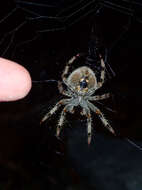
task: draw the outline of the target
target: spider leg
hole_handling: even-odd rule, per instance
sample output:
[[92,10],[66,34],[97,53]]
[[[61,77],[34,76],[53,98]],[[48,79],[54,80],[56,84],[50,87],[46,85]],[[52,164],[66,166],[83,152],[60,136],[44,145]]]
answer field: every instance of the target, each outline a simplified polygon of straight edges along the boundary
[[87,129],[88,141],[88,145],[90,145],[92,134],[92,130],[91,132],[92,124],[91,126],[92,120],[90,110],[84,107],[83,108],[83,109],[80,114],[83,115],[85,115],[87,118]]
[[69,71],[70,67],[75,60],[76,60],[79,55],[77,54],[78,55],[74,56],[67,62],[64,70],[61,77],[63,78],[61,79],[65,82],[66,81],[66,77]]
[[59,101],[48,113],[46,113],[40,122],[41,125],[45,120],[46,120],[58,110],[61,105],[64,105],[68,103],[69,99],[63,99]]
[[100,55],[101,63],[102,70],[101,71],[100,82],[98,82],[97,87],[97,89],[102,87],[103,83],[104,83],[105,75],[105,64],[103,59]]
[[107,120],[99,109],[97,110],[96,111],[96,115],[97,113],[99,117],[104,125],[111,133],[115,135],[115,132],[113,128],[112,128]]
[[73,92],[69,91],[64,90],[63,86],[61,81],[58,81],[58,86],[59,92],[63,95],[70,97],[72,97],[72,93]]
[[89,97],[88,100],[93,101],[101,100],[106,99],[110,97],[110,93],[106,93],[106,94],[94,96]]
[[64,123],[65,119],[66,113],[69,112],[73,113],[74,112],[73,107],[75,106],[66,105],[62,111],[61,114],[57,127],[56,132],[56,134],[57,138],[60,134],[60,132]]
[[101,120],[104,125],[109,131],[115,135],[115,132],[113,128],[112,128],[107,120],[102,113],[98,108],[88,101],[89,102],[87,102],[89,107],[92,111],[96,113]]
[[103,59],[100,54],[101,64],[102,70],[101,71],[100,82],[97,82],[97,86],[89,90],[86,95],[89,96],[93,95],[96,90],[102,87],[103,84],[105,79],[105,64]]
[[76,54],[78,55],[72,57],[66,64],[65,68],[61,76],[62,80],[64,83],[69,89],[71,93],[75,93],[74,89],[73,88],[70,84],[67,83],[67,76],[70,68],[72,64],[77,58],[78,56],[79,58],[80,54]]
[[87,115],[87,121],[88,129],[87,127],[88,140],[88,145],[90,145],[92,134],[92,129],[91,131],[92,124],[91,126],[92,121],[91,114],[89,112]]

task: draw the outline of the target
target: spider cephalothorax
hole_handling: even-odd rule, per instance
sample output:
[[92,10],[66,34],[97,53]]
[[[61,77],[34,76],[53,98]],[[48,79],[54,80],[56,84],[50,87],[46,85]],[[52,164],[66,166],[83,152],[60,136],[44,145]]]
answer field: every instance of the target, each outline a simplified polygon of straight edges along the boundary
[[98,82],[94,71],[88,67],[87,66],[83,66],[78,68],[71,73],[68,77],[66,77],[69,71],[69,69],[71,65],[79,55],[72,57],[66,65],[65,69],[62,75],[62,79],[64,84],[67,86],[67,90],[64,90],[64,89],[61,82],[58,83],[59,92],[64,95],[68,97],[68,98],[60,100],[43,118],[41,121],[41,123],[48,119],[52,114],[56,112],[61,105],[65,105],[61,113],[57,127],[57,134],[55,135],[59,136],[62,125],[63,126],[65,118],[67,112],[74,113],[74,107],[80,106],[82,108],[81,115],[85,115],[87,118],[88,144],[90,144],[91,140],[91,121],[92,123],[91,111],[96,113],[101,120],[104,125],[108,130],[114,134],[115,134],[114,130],[113,129],[105,118],[102,112],[92,103],[89,101],[95,101],[105,99],[110,97],[110,94],[108,93],[102,95],[98,95],[94,96],[95,93],[97,89],[101,88],[104,82],[105,76],[105,65],[103,60],[100,55],[101,69],[100,78],[99,82]]

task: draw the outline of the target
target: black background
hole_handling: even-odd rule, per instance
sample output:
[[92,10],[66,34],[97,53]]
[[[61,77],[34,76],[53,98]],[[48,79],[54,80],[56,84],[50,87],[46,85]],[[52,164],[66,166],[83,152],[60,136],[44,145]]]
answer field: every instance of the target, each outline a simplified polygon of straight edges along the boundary
[[[142,188],[142,174],[141,165],[142,151],[128,143],[128,138],[138,144],[142,144],[142,131],[141,126],[142,122],[141,115],[142,96],[141,81],[142,39],[141,6],[138,1],[120,1],[118,5],[115,1],[92,1],[92,5],[87,8],[79,9],[88,4],[88,1],[38,1],[37,3],[25,4],[29,1],[12,1],[8,0],[1,3],[0,14],[0,55],[5,58],[15,61],[25,67],[30,72],[33,82],[32,89],[28,96],[23,99],[16,102],[1,103],[0,110],[1,123],[0,126],[0,184],[1,188],[16,189],[56,189],[60,187],[64,189],[96,189],[101,190],[114,189],[135,190]],[[39,123],[42,117],[54,103],[58,101],[61,97],[58,92],[56,83],[52,82],[47,83],[42,81],[51,79],[60,80],[61,74],[66,62],[74,55],[80,52],[87,52],[89,40],[91,35],[92,25],[99,36],[102,46],[107,48],[109,52],[108,57],[108,63],[117,75],[107,80],[103,88],[104,92],[110,91],[113,95],[113,98],[104,102],[104,106],[99,106],[106,115],[118,135],[114,137],[106,131],[100,123],[94,119],[93,134],[93,139],[89,148],[87,144],[86,129],[85,120],[81,120],[79,116],[67,117],[68,122],[61,136],[61,141],[54,136],[54,131],[60,112],[55,115],[51,121],[46,123],[41,127]],[[80,14],[76,14],[63,22],[51,17],[55,17],[62,11],[61,16],[67,17],[77,10],[81,10]],[[109,107],[116,111],[114,113],[107,111],[104,107]],[[40,16],[45,16],[41,18],[35,19]]]

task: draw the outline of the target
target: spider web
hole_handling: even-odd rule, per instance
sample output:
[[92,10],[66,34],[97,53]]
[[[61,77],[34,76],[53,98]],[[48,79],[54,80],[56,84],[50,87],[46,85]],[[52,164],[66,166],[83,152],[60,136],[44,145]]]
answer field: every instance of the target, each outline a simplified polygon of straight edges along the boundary
[[[138,1],[121,0],[119,3],[111,0],[107,1],[99,0],[101,1],[93,0],[86,0],[76,1],[72,0],[64,1],[46,1],[42,0],[34,2],[35,1],[17,0],[11,1],[7,0],[6,4],[4,6],[4,10],[1,14],[0,25],[1,29],[0,34],[0,55],[7,58],[18,60],[16,53],[18,49],[33,42],[37,40],[42,36],[47,35],[52,32],[55,36],[58,33],[63,32],[63,33],[71,29],[82,21],[89,16],[93,20],[96,15],[101,15],[105,9],[112,10],[119,12],[126,18],[126,22],[120,26],[121,30],[115,37],[109,45],[105,53],[105,60],[108,64],[108,68],[110,75],[115,76],[114,72],[111,68],[108,60],[110,55],[111,51],[125,34],[128,31],[131,24],[131,19],[133,18],[141,23],[141,10],[142,4]],[[91,33],[91,27],[90,29],[90,35]],[[93,21],[89,21],[90,23]]]
[[[139,85],[140,81],[137,76],[141,76],[139,66],[142,59],[141,53],[142,45],[141,31],[142,15],[142,1],[122,0],[117,1],[113,0],[82,0],[78,1],[74,0],[31,0],[17,0],[13,1],[7,0],[5,5],[2,5],[0,15],[0,56],[10,59],[21,64],[29,70],[33,80],[32,96],[28,100],[31,105],[35,101],[41,115],[46,112],[49,105],[52,106],[52,97],[57,102],[55,86],[61,74],[66,62],[74,55],[78,53],[83,52],[90,55],[89,63],[94,69],[99,70],[99,66],[94,64],[95,57],[93,57],[95,50],[94,43],[97,37],[100,41],[98,47],[107,65],[107,73],[108,79],[113,79],[110,88],[117,97],[118,103],[115,110],[118,110],[118,114],[113,113],[111,102],[104,104],[98,101],[98,107],[100,106],[102,110],[107,111],[116,117],[108,117],[114,124],[122,134],[122,139],[114,138],[103,138],[98,134],[94,134],[93,145],[88,149],[86,153],[89,165],[86,164],[86,157],[79,158],[79,162],[74,164],[81,168],[80,161],[84,158],[85,160],[83,165],[90,170],[89,166],[96,171],[89,160],[92,158],[91,152],[95,152],[94,160],[102,158],[102,164],[100,161],[100,167],[105,166],[103,165],[104,157],[108,154],[112,159],[116,159],[110,155],[119,152],[119,156],[125,151],[126,156],[123,160],[124,165],[129,158],[129,162],[137,157],[138,162],[141,155],[137,150],[141,153],[142,149],[142,137],[141,124],[135,123],[142,118],[140,116],[142,103],[141,98],[141,93]],[[51,136],[49,128],[43,139],[48,141],[44,146],[40,144],[38,155],[41,159],[40,168],[43,163],[44,170],[48,165],[48,161],[50,153],[49,149],[56,151],[52,144],[56,144],[55,139],[48,139],[47,135]],[[80,147],[74,146],[73,159],[81,153],[77,150],[85,150],[81,143]],[[80,124],[79,134],[75,127],[76,139],[81,139],[80,130],[84,130],[80,121],[74,121]],[[50,163],[48,170],[49,174],[54,172]],[[27,124],[29,129],[32,125],[34,129],[35,122]],[[83,141],[85,144],[86,136],[86,131],[85,129]],[[69,134],[73,134],[72,141],[75,142],[75,137],[73,133]],[[116,163],[119,167],[120,162],[119,158]],[[133,174],[135,182],[138,179]],[[30,120],[31,116],[26,107]],[[110,177],[110,175],[107,170],[107,176]],[[86,120],[83,125],[86,127]],[[131,90],[131,86],[136,88]],[[133,124],[134,129],[130,127]],[[110,161],[105,159],[106,163]],[[46,177],[45,171],[43,177]],[[128,173],[132,174],[133,170]],[[19,128],[18,124],[15,128]],[[126,132],[123,132],[123,127]],[[121,145],[123,148],[121,152]],[[46,157],[44,151],[47,153]],[[92,31],[94,28],[94,34]]]
[[[142,22],[142,3],[139,1],[126,0],[122,0],[118,2],[111,0],[107,1],[103,0],[98,1],[96,0],[83,0],[79,1],[71,0],[66,1],[60,0],[59,2],[50,0],[46,1],[42,0],[34,2],[35,1],[18,0],[13,1],[6,1],[9,3],[3,6],[4,8],[1,13],[0,18],[0,54],[1,56],[21,63],[30,71],[35,82],[56,82],[60,76],[60,72],[56,74],[58,76],[55,76],[54,67],[57,66],[57,70],[61,71],[64,66],[63,63],[72,55],[78,53],[78,51],[88,51],[88,47],[89,37],[91,33],[92,26],[98,17],[101,15],[102,19],[98,19],[101,23],[105,16],[107,11],[116,14],[118,18],[125,19],[116,24],[117,28],[115,31],[116,35],[109,40],[104,41],[104,46],[106,45],[104,52],[104,57],[107,64],[108,74],[115,76],[114,72],[115,71],[120,70],[116,73],[119,76],[120,71],[125,69],[125,66],[128,67],[127,65],[115,65],[114,71],[112,69],[110,65],[113,67],[112,60],[110,60],[111,54],[114,50],[127,36],[133,23],[135,22],[141,24]],[[69,37],[68,33],[74,31],[73,35],[76,35],[75,40],[77,41],[78,36],[77,32],[80,26],[80,23],[84,22],[84,19],[87,24],[87,29],[85,42],[83,48],[76,43],[79,46],[74,50],[72,50],[70,54],[66,51],[67,58],[58,55],[57,52],[62,45],[56,48],[54,46],[56,42],[57,38],[63,37],[66,32]],[[51,70],[48,66],[49,72],[47,73],[44,68],[43,70],[38,67],[46,67],[41,64],[42,54],[39,62],[38,59],[39,54],[37,53],[41,47],[42,51],[46,47],[44,43],[44,39],[47,42],[51,36],[53,41],[49,43],[48,51],[50,52],[49,60],[52,66],[52,61],[51,59],[57,55],[58,59],[53,58],[53,62],[60,63],[62,64],[55,64]],[[106,28],[110,26],[108,21],[110,17],[102,22],[108,22],[105,26]],[[70,51],[76,45],[74,45],[67,51]],[[39,46],[39,48],[34,49],[35,46]],[[89,20],[88,24],[86,21],[87,18]],[[33,52],[29,50],[33,48]],[[51,80],[51,78],[55,78],[55,80]],[[45,54],[43,58],[46,58]],[[47,37],[49,34],[49,38]],[[44,44],[42,47],[42,43]]]
[[[129,1],[125,1],[125,6],[115,4],[110,1],[108,2],[91,0],[93,1],[84,0],[78,1],[68,0],[66,4],[65,1],[59,1],[58,3],[55,1],[36,1],[36,3],[32,1],[15,0],[14,2],[10,4],[11,10],[4,16],[0,16],[3,17],[0,21],[1,27],[2,28],[1,33],[1,39],[0,44],[3,45],[8,38],[10,38],[7,45],[1,53],[1,56],[4,56],[14,42],[15,35],[21,28],[24,29],[28,24],[34,27],[34,32],[38,35],[39,33],[48,32],[60,31],[65,30],[88,15],[91,14],[98,14],[104,7],[108,7],[124,13],[133,16],[135,10],[129,7],[133,5],[142,5],[137,3],[131,5]],[[30,41],[23,41],[22,43],[27,43]],[[34,38],[29,40],[33,40],[38,36],[34,36]],[[141,21],[140,16],[138,21]],[[16,45],[19,46],[19,44]]]

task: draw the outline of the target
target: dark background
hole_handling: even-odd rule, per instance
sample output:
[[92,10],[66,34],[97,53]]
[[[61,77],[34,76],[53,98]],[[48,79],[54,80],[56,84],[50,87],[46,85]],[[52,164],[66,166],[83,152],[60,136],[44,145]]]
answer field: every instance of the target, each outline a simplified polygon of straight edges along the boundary
[[[0,55],[5,58],[15,61],[27,68],[31,75],[33,82],[33,86],[31,91],[28,96],[23,99],[16,102],[1,103],[0,110],[1,123],[0,126],[0,189],[56,189],[60,187],[64,189],[92,189],[103,190],[112,189],[137,190],[142,188],[142,171],[141,166],[142,150],[132,145],[129,140],[131,140],[140,146],[142,143],[142,119],[141,115],[142,95],[141,83],[142,37],[142,27],[141,18],[142,6],[139,1],[118,1],[97,1],[76,1],[72,0],[64,1],[48,1],[40,0],[35,2],[31,1],[12,1],[8,0],[1,3],[0,14]],[[60,80],[61,74],[66,62],[74,55],[80,52],[87,53],[92,27],[95,29],[94,35],[98,37],[100,41],[101,47],[107,49],[108,63],[115,72],[115,76],[107,77],[106,83],[101,91],[113,93],[113,97],[109,100],[104,101],[100,108],[106,115],[117,134],[116,138],[105,130],[100,122],[95,117],[93,124],[93,139],[89,148],[87,144],[86,127],[86,121],[77,116],[67,116],[68,121],[61,135],[61,139],[57,139],[54,135],[56,125],[60,112],[42,126],[39,123],[44,114],[61,98],[58,91],[56,82],[43,82],[51,79]],[[107,111],[107,106],[116,111],[114,112]]]

